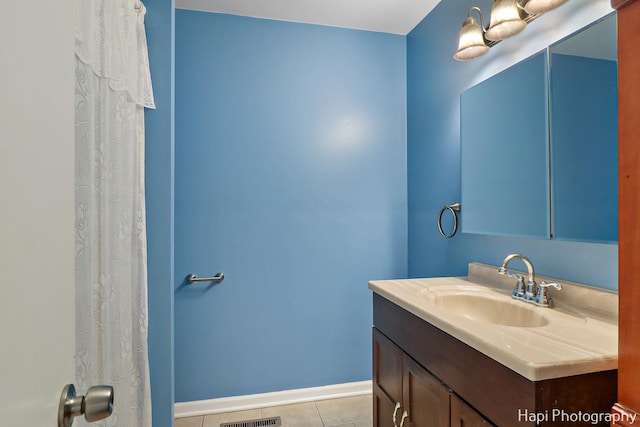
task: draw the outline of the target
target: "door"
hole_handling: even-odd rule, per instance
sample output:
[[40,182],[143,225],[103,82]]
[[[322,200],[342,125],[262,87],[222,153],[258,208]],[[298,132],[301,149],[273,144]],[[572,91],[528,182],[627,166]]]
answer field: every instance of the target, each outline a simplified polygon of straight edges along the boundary
[[74,381],[74,209],[73,205],[74,155],[74,36],[75,12],[73,0],[31,0],[4,2],[0,16],[0,341],[0,426],[56,426],[59,401],[63,386]]
[[401,406],[403,390],[402,388],[403,370],[403,355],[401,350],[395,344],[374,328],[373,331],[373,396],[374,426],[379,427],[392,427],[394,424],[393,420],[395,415],[396,422],[395,425],[400,425],[403,409]]
[[450,422],[449,389],[374,327],[373,332],[373,398],[374,426],[379,427],[449,427]]
[[451,393],[451,427],[488,427],[493,425],[472,408],[455,395]]
[[404,425],[410,427],[450,427],[450,394],[449,389],[430,373],[409,356],[405,355],[403,359],[404,368],[403,372],[404,408],[408,412],[408,417]]

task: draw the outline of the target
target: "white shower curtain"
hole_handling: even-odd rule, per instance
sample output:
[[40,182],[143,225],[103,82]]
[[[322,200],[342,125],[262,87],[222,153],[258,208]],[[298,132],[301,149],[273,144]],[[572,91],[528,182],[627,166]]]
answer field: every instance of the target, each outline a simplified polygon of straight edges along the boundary
[[[76,292],[76,383],[80,393],[93,385],[108,384],[115,388],[114,414],[98,425],[128,427],[151,426],[151,407],[147,342],[147,287],[144,179],[144,107],[154,108],[144,27],[145,8],[139,0],[83,0],[79,3],[76,25],[75,148],[76,260],[75,274]],[[89,425],[80,417],[75,420],[78,425]]]

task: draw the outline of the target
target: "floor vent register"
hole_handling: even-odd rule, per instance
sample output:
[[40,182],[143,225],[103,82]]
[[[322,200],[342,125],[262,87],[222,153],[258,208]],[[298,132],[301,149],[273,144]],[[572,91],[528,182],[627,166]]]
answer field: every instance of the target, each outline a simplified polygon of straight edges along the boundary
[[260,419],[243,421],[227,423],[220,424],[220,427],[276,427],[281,426],[281,419],[279,416],[277,417],[264,418]]

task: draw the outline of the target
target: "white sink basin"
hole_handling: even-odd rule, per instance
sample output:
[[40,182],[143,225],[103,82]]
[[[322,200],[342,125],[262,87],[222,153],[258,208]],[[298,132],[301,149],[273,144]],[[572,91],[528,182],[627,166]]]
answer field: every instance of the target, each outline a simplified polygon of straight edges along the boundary
[[528,328],[545,326],[549,324],[549,319],[538,311],[522,302],[523,301],[499,299],[479,294],[469,293],[461,293],[457,294],[442,295],[436,298],[436,305],[453,314],[477,321],[499,325],[515,327],[526,327]]
[[[515,282],[498,274],[497,267],[471,264],[468,278],[451,277],[374,281],[369,282],[369,286],[374,292],[461,341],[517,372],[529,380],[535,381],[613,369],[617,368],[617,306],[618,296],[614,293],[564,282],[562,291],[553,293],[555,308],[542,308],[511,297]],[[553,278],[540,277],[539,280],[558,281]]]

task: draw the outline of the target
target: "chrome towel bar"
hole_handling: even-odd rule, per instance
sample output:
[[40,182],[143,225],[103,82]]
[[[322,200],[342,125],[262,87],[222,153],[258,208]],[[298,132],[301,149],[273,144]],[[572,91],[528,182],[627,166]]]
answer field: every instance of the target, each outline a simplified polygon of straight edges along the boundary
[[216,276],[210,277],[197,277],[196,274],[188,274],[187,279],[190,284],[198,282],[220,282],[224,280],[224,273],[220,272],[215,275]]

